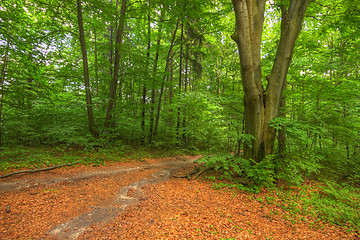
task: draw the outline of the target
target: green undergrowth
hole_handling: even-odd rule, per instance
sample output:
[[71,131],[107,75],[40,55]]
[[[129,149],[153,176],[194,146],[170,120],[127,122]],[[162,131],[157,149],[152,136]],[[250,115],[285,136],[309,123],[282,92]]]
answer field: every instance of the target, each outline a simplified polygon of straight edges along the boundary
[[[318,160],[312,160],[314,164],[309,164],[310,159],[296,159],[286,159],[281,162],[274,156],[270,156],[258,163],[230,155],[216,155],[204,157],[198,161],[204,163],[214,171],[206,178],[212,181],[214,189],[230,188],[251,193],[256,196],[265,188],[268,193],[265,197],[260,199],[265,204],[274,204],[285,210],[286,213],[284,217],[291,222],[304,221],[306,216],[311,216],[312,221],[308,222],[312,227],[317,228],[322,227],[322,223],[330,223],[345,227],[350,231],[360,231],[360,187],[349,182],[344,182],[340,183],[334,180],[324,180],[318,173],[321,166],[317,164]],[[253,199],[260,201],[257,197]]]
[[80,164],[97,166],[104,165],[110,162],[142,161],[147,158],[155,158],[179,155],[194,154],[194,152],[190,152],[186,150],[179,149],[161,150],[146,148],[145,147],[137,148],[130,146],[123,145],[121,146],[115,146],[99,148],[84,149],[80,149],[65,147],[26,147],[22,146],[12,147],[4,147],[0,148],[0,172],[8,172],[20,169],[34,169],[48,167],[56,165],[65,164],[79,161]]

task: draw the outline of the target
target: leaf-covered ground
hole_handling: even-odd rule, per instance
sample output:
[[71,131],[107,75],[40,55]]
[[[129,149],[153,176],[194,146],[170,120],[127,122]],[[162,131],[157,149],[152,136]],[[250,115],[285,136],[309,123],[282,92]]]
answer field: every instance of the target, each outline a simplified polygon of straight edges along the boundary
[[[358,235],[339,226],[329,225],[311,217],[293,216],[281,208],[276,194],[266,190],[256,194],[247,193],[239,190],[223,188],[217,190],[213,188],[213,182],[206,180],[203,176],[199,179],[190,181],[185,178],[176,178],[170,177],[167,181],[154,184],[141,185],[141,195],[134,188],[128,188],[127,196],[136,200],[134,204],[122,205],[116,199],[121,189],[143,179],[148,178],[153,174],[171,166],[164,164],[175,160],[170,158],[148,159],[144,162],[124,163],[116,163],[100,167],[80,166],[21,176],[1,180],[0,184],[15,182],[26,186],[17,190],[6,189],[1,192],[0,199],[0,239],[54,239],[56,235],[49,233],[53,228],[69,221],[83,214],[89,213],[92,209],[104,207],[116,209],[122,209],[107,221],[92,225],[79,235],[76,239],[358,239]],[[135,171],[125,171],[114,173],[114,168],[131,168],[140,167]],[[112,171],[112,174],[90,174],[95,171],[100,172]],[[87,172],[89,177],[77,178],[73,177]]]

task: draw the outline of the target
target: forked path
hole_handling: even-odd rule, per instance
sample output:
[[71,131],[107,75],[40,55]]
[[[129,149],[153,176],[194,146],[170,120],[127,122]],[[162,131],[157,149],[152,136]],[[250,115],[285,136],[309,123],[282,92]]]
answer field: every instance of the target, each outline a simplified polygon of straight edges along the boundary
[[[18,192],[26,191],[35,188],[41,188],[44,192],[43,187],[55,187],[61,184],[73,184],[79,182],[93,181],[95,177],[97,179],[104,177],[113,176],[126,177],[125,173],[132,173],[136,176],[138,172],[145,177],[138,179],[135,181],[123,186],[114,193],[112,198],[104,202],[97,202],[97,204],[89,207],[87,212],[83,212],[80,214],[52,227],[47,233],[47,237],[58,239],[76,239],[93,224],[106,223],[115,218],[128,207],[138,202],[142,196],[142,188],[149,184],[155,184],[166,180],[177,170],[192,168],[195,162],[200,156],[195,157],[182,157],[168,158],[161,161],[153,162],[149,161],[141,163],[136,166],[121,166],[95,171],[75,172],[74,174],[49,176],[41,178],[36,178],[32,176],[29,178],[20,177],[20,179],[13,181],[6,181],[0,182],[0,193]],[[2,207],[8,208],[10,215],[13,208],[11,205]],[[31,195],[39,194],[38,192]]]

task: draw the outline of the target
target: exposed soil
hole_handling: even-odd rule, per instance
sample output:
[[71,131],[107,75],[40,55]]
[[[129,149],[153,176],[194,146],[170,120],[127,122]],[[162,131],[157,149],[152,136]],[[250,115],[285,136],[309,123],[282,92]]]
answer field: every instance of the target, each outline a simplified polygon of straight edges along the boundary
[[315,220],[308,218],[303,221],[292,222],[286,218],[287,213],[274,204],[267,204],[259,200],[265,198],[266,190],[256,195],[228,189],[216,190],[212,188],[212,183],[203,179],[190,181],[185,178],[174,178],[192,170],[198,157],[178,157],[174,158],[148,159],[144,162],[116,163],[99,167],[81,166],[59,169],[27,175],[15,176],[0,180],[0,239],[359,239],[355,233],[350,233],[341,227],[321,224],[319,229],[311,223]]

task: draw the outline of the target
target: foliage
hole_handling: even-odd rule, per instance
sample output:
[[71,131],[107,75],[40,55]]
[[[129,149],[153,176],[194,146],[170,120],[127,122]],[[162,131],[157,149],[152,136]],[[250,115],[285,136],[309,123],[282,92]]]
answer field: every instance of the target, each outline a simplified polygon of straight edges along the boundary
[[310,197],[303,199],[305,206],[310,206],[316,209],[316,213],[320,218],[333,223],[350,227],[355,229],[360,229],[360,193],[359,189],[346,184],[339,185],[333,182],[326,181],[325,184],[319,186],[318,191],[310,191]]
[[330,223],[340,225],[346,227],[348,230],[356,232],[360,229],[359,209],[360,207],[358,203],[360,196],[359,188],[356,188],[346,184],[339,185],[334,182],[327,181],[324,183],[312,183],[308,182],[300,187],[292,188],[278,188],[276,194],[281,200],[278,205],[289,213],[289,217],[294,221],[305,220],[304,216],[308,216],[308,220],[312,227],[320,227],[324,223]]
[[202,158],[201,161],[205,163],[210,168],[212,168],[216,171],[220,171],[223,177],[227,179],[232,180],[236,183],[240,180],[244,183],[243,179],[250,183],[249,190],[253,190],[258,191],[263,187],[273,187],[275,180],[274,176],[275,172],[275,166],[273,162],[274,156],[272,155],[268,156],[267,158],[260,162],[256,162],[252,160],[248,160],[240,157],[235,157],[231,155],[216,155]]
[[[358,230],[360,226],[359,209],[360,189],[347,184],[338,184],[334,182],[326,181],[318,184],[305,181],[312,174],[320,172],[315,166],[320,164],[312,164],[303,156],[296,158],[286,160],[279,166],[278,160],[272,155],[259,163],[253,161],[235,157],[231,155],[217,155],[213,156],[208,156],[201,159],[208,166],[218,172],[209,177],[214,183],[214,189],[229,188],[235,188],[242,190],[258,193],[262,188],[272,189],[276,192],[281,201],[276,203],[271,196],[266,197],[268,203],[277,204],[288,212],[290,218],[297,221],[302,219],[306,215],[314,216],[326,222],[345,226],[354,231]],[[281,179],[282,185],[285,179],[285,185],[281,187],[274,185],[275,181]],[[220,175],[219,179],[228,181],[215,181],[216,176]],[[292,187],[295,183],[298,187]],[[263,201],[262,198],[257,201]],[[247,181],[250,185],[245,184]]]
[[286,184],[298,186],[302,185],[305,180],[312,179],[316,179],[322,168],[322,166],[320,163],[321,159],[319,159],[319,156],[314,155],[298,154],[294,153],[290,156],[285,158],[286,159],[281,159],[277,160],[276,169],[276,178],[284,181],[288,183]]

